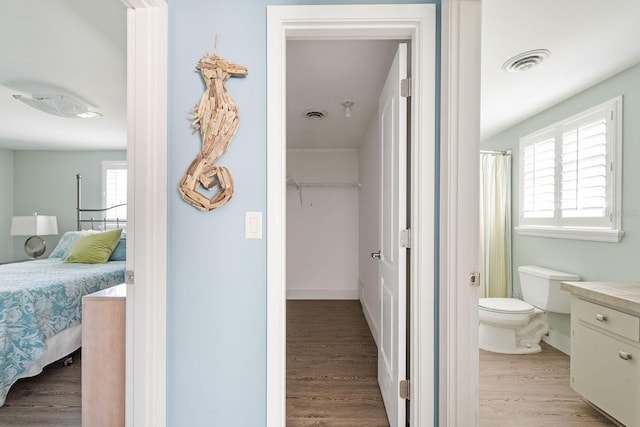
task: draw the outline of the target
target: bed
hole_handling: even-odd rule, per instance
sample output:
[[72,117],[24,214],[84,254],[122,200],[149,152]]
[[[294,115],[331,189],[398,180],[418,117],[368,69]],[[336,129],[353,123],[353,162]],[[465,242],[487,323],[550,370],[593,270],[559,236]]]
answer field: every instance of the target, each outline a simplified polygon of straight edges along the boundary
[[[0,406],[3,406],[9,389],[18,379],[39,374],[45,366],[77,350],[81,345],[82,296],[86,295],[124,282],[126,245],[126,236],[118,234],[117,245],[104,263],[64,262],[74,254],[76,243],[88,236],[93,239],[105,233],[86,231],[69,231],[64,234],[48,258],[10,264],[0,265]],[[80,197],[78,197],[78,227],[81,228],[81,213],[85,211],[80,205]],[[109,228],[110,220],[102,220],[94,222]],[[91,209],[87,212],[106,211],[112,207],[103,209]],[[127,222],[120,219],[117,223],[121,226]]]

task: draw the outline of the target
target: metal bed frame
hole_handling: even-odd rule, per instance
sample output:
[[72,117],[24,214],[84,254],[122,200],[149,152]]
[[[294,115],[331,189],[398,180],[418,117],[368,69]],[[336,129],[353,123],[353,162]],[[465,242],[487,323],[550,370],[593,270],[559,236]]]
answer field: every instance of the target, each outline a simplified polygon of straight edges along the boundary
[[[94,209],[82,208],[81,199],[81,194],[82,178],[81,174],[76,174],[77,186],[77,195],[76,199],[77,205],[76,212],[77,210],[77,229],[78,231],[82,230],[82,224],[91,224],[91,229],[95,229],[96,226],[102,226],[105,231],[108,225],[115,225],[116,228],[122,228],[126,227],[127,221],[126,219],[116,218],[107,218],[107,211],[123,206],[126,206],[126,203],[99,209]],[[99,212],[104,214],[102,218],[95,218],[92,216],[89,218],[83,218],[83,213],[88,212],[94,213]]]

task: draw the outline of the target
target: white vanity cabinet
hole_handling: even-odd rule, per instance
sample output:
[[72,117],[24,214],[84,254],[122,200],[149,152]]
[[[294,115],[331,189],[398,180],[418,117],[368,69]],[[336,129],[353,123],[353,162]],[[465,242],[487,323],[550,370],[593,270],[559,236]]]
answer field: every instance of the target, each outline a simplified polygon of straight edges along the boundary
[[574,390],[600,409],[626,426],[640,426],[640,313],[613,307],[617,305],[607,298],[589,299],[574,293],[572,297],[571,314],[571,386]]

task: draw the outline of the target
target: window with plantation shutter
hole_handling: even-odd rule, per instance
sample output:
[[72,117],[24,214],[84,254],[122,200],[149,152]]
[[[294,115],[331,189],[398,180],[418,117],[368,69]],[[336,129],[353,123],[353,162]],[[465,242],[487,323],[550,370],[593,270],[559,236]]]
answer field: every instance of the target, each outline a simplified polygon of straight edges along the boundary
[[607,214],[607,127],[605,118],[600,118],[588,123],[583,126],[564,132],[562,136],[562,164],[560,209],[563,218],[605,218]]
[[126,161],[102,161],[103,179],[103,207],[110,207],[123,204],[126,206],[120,206],[114,209],[107,211],[106,216],[110,219],[127,219],[127,165]]
[[523,215],[526,218],[553,218],[554,214],[555,174],[555,146],[553,138],[547,139],[527,145],[523,149],[523,198],[524,196]]
[[599,241],[619,241],[623,234],[621,227],[621,129],[622,97],[610,101],[520,139],[520,222],[517,228],[520,234]]

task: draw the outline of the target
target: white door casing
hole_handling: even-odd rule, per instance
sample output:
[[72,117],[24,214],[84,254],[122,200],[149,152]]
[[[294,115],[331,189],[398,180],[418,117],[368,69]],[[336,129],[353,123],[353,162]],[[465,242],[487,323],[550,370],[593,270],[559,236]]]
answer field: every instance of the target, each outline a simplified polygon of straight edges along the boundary
[[441,103],[440,219],[440,356],[440,426],[478,426],[478,379],[479,375],[478,346],[478,289],[470,284],[469,273],[478,269],[478,237],[479,187],[480,89],[481,0],[442,0]]
[[381,149],[380,247],[378,274],[380,297],[380,322],[378,345],[378,381],[391,427],[404,426],[406,417],[406,401],[399,397],[399,385],[406,375],[406,297],[407,249],[400,245],[400,232],[406,228],[406,210],[407,114],[407,98],[401,97],[401,81],[407,77],[407,44],[401,43],[398,48],[379,99],[378,114]]
[[434,235],[435,144],[436,4],[398,4],[392,5],[286,6],[267,6],[267,236],[267,405],[267,427],[280,427],[285,425],[286,417],[285,409],[286,337],[285,322],[286,198],[286,103],[286,43],[288,39],[380,39],[411,40],[412,107],[411,112],[411,213],[412,264],[410,270],[411,311],[410,324],[411,359],[410,421],[413,426],[430,426],[434,419],[434,359],[434,337],[435,313],[434,298],[435,268]]
[[[429,83],[435,79],[435,5],[394,5],[374,7],[370,9],[345,11],[338,6],[317,6],[323,10],[302,6],[268,7],[267,61],[268,73],[268,212],[283,216],[268,215],[267,332],[267,407],[266,422],[268,427],[284,426],[284,309],[284,245],[281,237],[284,211],[278,207],[284,203],[284,98],[285,76],[283,65],[286,39],[298,32],[333,37],[336,33],[412,39],[414,90],[412,149],[412,237],[415,241],[412,253],[417,260],[411,268],[412,288],[411,376],[420,380],[412,388],[411,420],[414,425],[429,426],[433,419],[433,333],[427,327],[433,323],[433,289],[425,285],[423,289],[414,282],[428,282],[435,272],[427,260],[433,259],[433,218],[429,200],[420,197],[417,187],[434,188],[432,168],[434,164],[431,136],[435,133],[434,87]],[[452,255],[441,258],[441,318],[444,322],[441,345],[441,369],[440,426],[477,425],[477,365],[473,355],[477,348],[477,323],[471,313],[473,296],[466,292],[460,298],[457,291],[468,286],[461,278],[477,260],[467,252],[456,256],[457,239],[464,240],[466,232],[473,232],[475,213],[461,202],[474,203],[473,172],[464,171],[478,155],[476,151],[479,137],[479,74],[481,0],[441,0],[442,67],[441,123],[442,129],[441,189],[444,194],[440,214],[442,219],[453,218],[441,226],[441,250]],[[146,306],[145,314],[155,327],[138,333],[144,342],[133,348],[128,328],[127,355],[127,426],[132,425],[129,417],[132,410],[138,415],[136,426],[164,426],[166,413],[165,363],[166,304],[164,300],[167,265],[160,262],[152,278],[158,282],[148,288],[151,298],[147,301],[140,295],[133,304]],[[161,134],[166,127],[166,63],[157,59],[139,62],[134,73],[129,60],[128,88],[139,75],[141,93],[129,95],[129,121],[139,112],[143,117],[149,113],[145,105],[155,106],[147,126]],[[129,57],[151,50],[161,54],[167,50],[166,0],[122,0],[130,7],[128,40],[131,47]],[[159,237],[166,238],[166,224],[154,212],[167,212],[161,205],[166,191],[146,193],[147,207],[143,203],[137,210]],[[163,183],[166,163],[155,164],[155,157],[133,158],[129,155],[133,170],[148,171],[150,182]],[[149,246],[142,240],[136,242],[136,250],[149,259],[149,266],[166,255],[165,247]],[[146,370],[135,397],[130,394],[132,378],[131,358],[136,370]],[[135,26],[134,20],[150,21],[154,37],[144,37],[137,48],[134,41],[138,32],[143,36],[147,26]],[[154,147],[154,155],[167,156],[164,143]],[[160,141],[151,133],[142,139]],[[161,102],[144,101],[155,96]],[[152,392],[145,403],[145,390]],[[458,237],[459,224],[465,228]],[[462,245],[472,252],[472,245]],[[427,242],[422,248],[419,239]]]
[[164,427],[166,423],[166,329],[167,183],[167,59],[168,13],[166,0],[121,0],[127,7],[127,148],[128,170],[128,233],[130,237],[127,247],[127,271],[135,271],[134,284],[127,285],[126,320],[126,376],[125,425],[129,427]]
[[[366,6],[351,6],[349,12],[332,6],[317,6],[322,10],[300,6],[267,7],[268,117],[268,213],[283,214],[280,218],[268,214],[267,333],[267,427],[285,426],[284,397],[284,247],[282,238],[284,215],[284,156],[286,147],[283,140],[285,75],[283,65],[286,38],[294,36],[296,29],[308,36],[313,33],[330,37],[337,33],[400,38],[411,38],[415,100],[412,111],[412,221],[413,255],[418,261],[411,266],[412,288],[411,376],[420,381],[412,386],[411,421],[416,425],[430,425],[433,419],[433,333],[427,328],[433,321],[434,302],[431,288],[420,289],[415,283],[428,282],[435,272],[427,260],[433,259],[433,218],[429,200],[420,196],[417,186],[434,188],[432,172],[435,118],[434,87],[429,83],[435,80],[435,5],[394,5],[355,10]],[[478,154],[474,152],[479,136],[479,74],[481,0],[441,0],[442,67],[442,136],[441,187],[446,199],[440,209],[441,219],[454,214],[455,219],[440,228],[447,233],[440,238],[447,252],[455,255],[458,224],[464,224],[473,236],[474,209],[457,208],[457,201],[473,201],[473,171],[465,174],[464,169]],[[440,425],[477,425],[477,363],[473,363],[473,349],[477,349],[477,323],[467,311],[474,303],[467,292],[459,299],[456,290],[466,285],[457,279],[476,261],[471,253],[441,259],[442,318],[445,324],[442,352],[441,385],[449,385],[440,395]],[[149,286],[150,299],[139,298],[133,303],[146,306],[145,314],[155,327],[138,333],[144,344],[132,347],[128,312],[127,371],[127,426],[131,425],[129,414],[133,409],[139,418],[137,426],[164,426],[166,411],[165,362],[166,302],[162,297],[166,290],[166,264],[159,262],[154,274],[154,286]],[[129,122],[134,119],[136,109],[144,118],[146,105],[155,106],[147,125],[161,134],[166,128],[166,57],[167,24],[165,0],[122,0],[129,8],[129,59],[150,50],[156,52],[156,60],[140,61],[134,72],[128,59],[128,88],[137,76],[147,89],[129,96]],[[150,202],[137,208],[140,214],[159,237],[166,238],[166,223],[153,212],[166,212],[165,190],[144,195]],[[154,164],[156,157],[133,158],[129,155],[129,162],[135,164],[134,170],[149,171],[151,183],[165,183],[166,163]],[[166,255],[166,248],[146,244],[142,239],[135,246],[149,261],[149,266]],[[136,47],[136,33],[144,34],[146,28],[134,25],[132,15],[152,23],[153,37],[147,37]],[[136,369],[146,370],[135,398],[130,392],[132,377],[131,358]],[[165,141],[154,149],[154,156],[166,156],[166,134],[163,140],[150,133],[143,140]],[[147,404],[143,398],[145,391],[152,391]],[[465,178],[458,187],[458,174]]]

